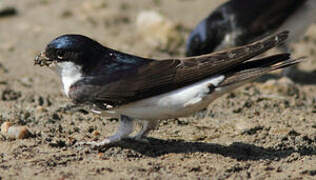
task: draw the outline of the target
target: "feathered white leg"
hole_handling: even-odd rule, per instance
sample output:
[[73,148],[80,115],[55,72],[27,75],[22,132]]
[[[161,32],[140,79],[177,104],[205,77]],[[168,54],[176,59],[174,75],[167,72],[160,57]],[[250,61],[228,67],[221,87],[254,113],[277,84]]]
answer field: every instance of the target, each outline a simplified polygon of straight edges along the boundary
[[155,129],[157,127],[158,123],[158,121],[149,121],[143,120],[145,121],[140,121],[141,125],[142,126],[140,131],[134,136],[131,138],[136,140],[138,141],[149,142],[145,139],[144,139],[150,131]]
[[133,119],[123,115],[121,115],[120,120],[120,124],[118,129],[114,135],[106,138],[102,141],[98,142],[94,141],[90,142],[80,142],[75,145],[78,145],[80,146],[85,145],[90,145],[94,148],[100,148],[106,145],[117,142],[127,137],[128,137],[128,135],[132,133],[134,128],[133,121]]

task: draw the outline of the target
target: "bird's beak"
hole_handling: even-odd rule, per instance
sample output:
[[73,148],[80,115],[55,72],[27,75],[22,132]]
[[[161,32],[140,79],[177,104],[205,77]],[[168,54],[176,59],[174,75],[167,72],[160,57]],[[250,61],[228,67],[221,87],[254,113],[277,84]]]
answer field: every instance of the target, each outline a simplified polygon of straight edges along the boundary
[[47,56],[46,58],[45,52],[41,52],[38,56],[35,57],[34,61],[34,65],[44,66],[48,66],[54,61],[50,60]]

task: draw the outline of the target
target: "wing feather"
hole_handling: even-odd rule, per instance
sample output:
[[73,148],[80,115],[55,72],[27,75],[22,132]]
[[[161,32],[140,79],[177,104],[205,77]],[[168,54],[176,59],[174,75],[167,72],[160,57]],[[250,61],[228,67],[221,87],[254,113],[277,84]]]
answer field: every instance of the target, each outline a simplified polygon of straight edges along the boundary
[[[211,76],[226,72],[243,62],[248,60],[284,42],[288,36],[288,32],[282,32],[274,36],[269,37],[251,44],[235,48],[206,55],[181,59],[151,60],[136,66],[128,66],[132,70],[124,69],[124,73],[114,71],[109,74],[102,75],[84,78],[83,80],[79,81],[70,88],[69,96],[76,102],[81,103],[106,104],[114,106],[123,104],[164,93],[190,84]],[[111,75],[116,75],[116,80],[111,79]],[[132,60],[135,61],[136,57]],[[131,58],[131,56],[126,57]]]

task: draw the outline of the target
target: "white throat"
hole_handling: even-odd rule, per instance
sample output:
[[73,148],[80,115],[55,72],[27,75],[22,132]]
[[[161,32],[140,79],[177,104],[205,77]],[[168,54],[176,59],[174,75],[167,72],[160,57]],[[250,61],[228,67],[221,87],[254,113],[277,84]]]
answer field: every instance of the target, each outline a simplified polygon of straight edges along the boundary
[[60,62],[58,63],[57,63],[55,68],[53,69],[61,78],[63,85],[64,92],[68,97],[69,95],[69,90],[71,86],[72,85],[76,82],[82,78],[81,69],[81,67],[71,62]]

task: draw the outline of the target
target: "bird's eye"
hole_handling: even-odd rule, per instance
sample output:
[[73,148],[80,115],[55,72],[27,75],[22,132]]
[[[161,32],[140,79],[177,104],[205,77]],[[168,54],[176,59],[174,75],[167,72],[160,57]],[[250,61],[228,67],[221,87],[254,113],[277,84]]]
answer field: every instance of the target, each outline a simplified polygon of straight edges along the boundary
[[64,51],[58,50],[57,53],[57,58],[60,59],[60,60],[64,58],[64,53],[65,55]]

